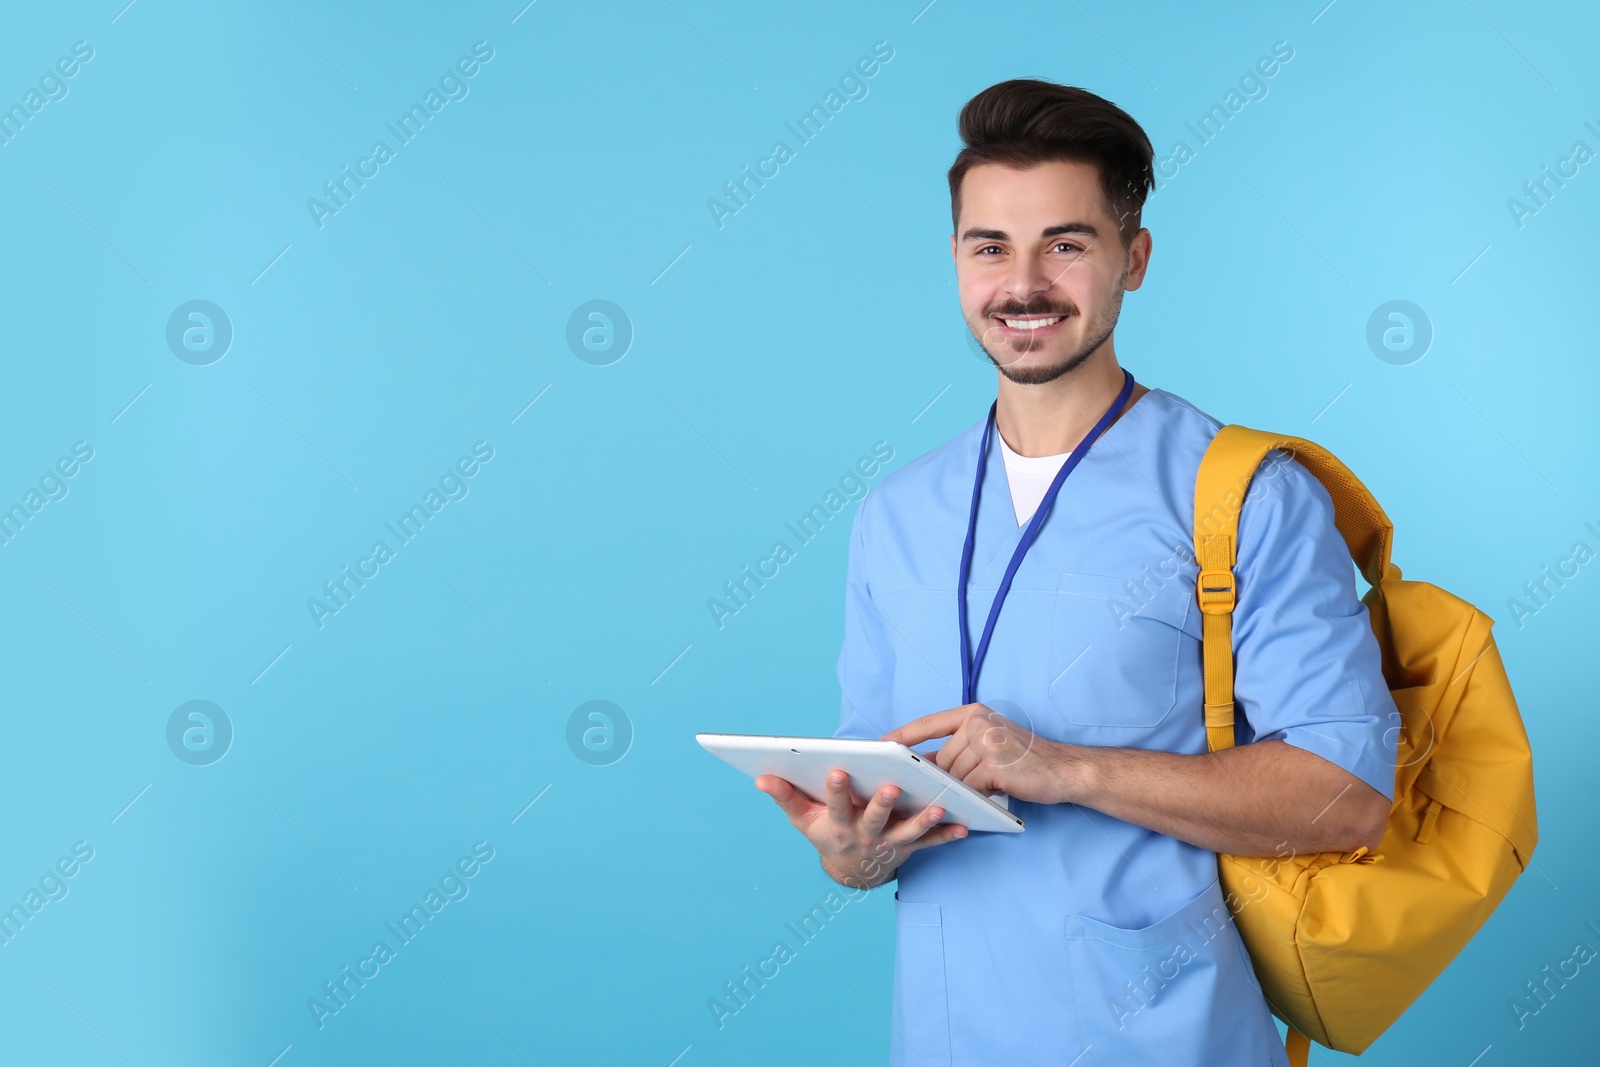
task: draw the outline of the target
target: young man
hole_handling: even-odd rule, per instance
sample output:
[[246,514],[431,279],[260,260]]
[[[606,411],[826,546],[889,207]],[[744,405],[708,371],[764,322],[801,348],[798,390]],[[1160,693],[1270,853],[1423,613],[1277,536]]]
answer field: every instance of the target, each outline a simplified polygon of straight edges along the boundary
[[[1139,220],[1152,180],[1150,141],[1127,113],[1087,91],[1029,79],[995,85],[968,102],[959,119],[964,146],[949,173],[955,230],[951,238],[964,318],[999,370],[995,414],[889,476],[859,506],[849,552],[839,737],[884,737],[919,746],[974,789],[1002,797],[1028,824],[1024,833],[967,833],[935,807],[910,817],[888,817],[897,789],[888,786],[860,807],[837,772],[820,804],[770,774],[757,780],[820,853],[825,871],[844,884],[873,887],[895,877],[898,938],[891,1046],[894,1065],[1283,1065],[1287,1060],[1218,883],[1216,852],[1271,856],[1377,848],[1393,794],[1395,709],[1327,491],[1291,457],[1270,452],[1241,506],[1235,627],[1237,748],[1207,752],[1192,524],[1196,469],[1220,422],[1173,394],[1136,385],[1119,365],[1113,338],[1124,292],[1140,288],[1150,262],[1151,236]],[[1045,491],[1075,448],[1078,460],[1051,503]],[[1013,580],[990,624],[997,590],[1021,547]],[[1047,506],[1031,545],[1028,520]],[[966,598],[965,642],[957,616]]]

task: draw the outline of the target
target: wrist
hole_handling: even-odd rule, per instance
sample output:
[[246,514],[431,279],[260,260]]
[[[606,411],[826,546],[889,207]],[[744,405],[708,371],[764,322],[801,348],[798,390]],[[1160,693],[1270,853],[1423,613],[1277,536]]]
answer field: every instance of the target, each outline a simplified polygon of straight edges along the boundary
[[1091,747],[1062,742],[1055,742],[1054,761],[1057,790],[1062,802],[1091,806],[1096,793],[1097,770]]
[[856,868],[837,870],[824,859],[821,864],[825,873],[838,884],[853,889],[870,890],[895,878],[896,871],[890,871],[885,874],[883,865],[871,861]]

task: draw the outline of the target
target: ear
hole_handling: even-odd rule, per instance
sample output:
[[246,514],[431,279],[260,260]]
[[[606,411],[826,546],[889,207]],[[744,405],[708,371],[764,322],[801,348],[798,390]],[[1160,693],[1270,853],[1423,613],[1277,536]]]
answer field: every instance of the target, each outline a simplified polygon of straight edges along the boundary
[[1127,252],[1127,271],[1124,283],[1125,292],[1137,290],[1143,283],[1149,264],[1152,248],[1152,237],[1148,228],[1141,228],[1130,240]]

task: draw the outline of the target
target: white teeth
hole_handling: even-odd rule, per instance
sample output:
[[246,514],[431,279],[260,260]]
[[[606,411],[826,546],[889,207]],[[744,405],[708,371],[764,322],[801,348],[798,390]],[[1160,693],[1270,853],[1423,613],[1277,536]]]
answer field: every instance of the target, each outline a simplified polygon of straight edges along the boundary
[[1044,319],[1001,319],[1007,326],[1014,329],[1033,330],[1049,326],[1061,321],[1061,317],[1055,317]]

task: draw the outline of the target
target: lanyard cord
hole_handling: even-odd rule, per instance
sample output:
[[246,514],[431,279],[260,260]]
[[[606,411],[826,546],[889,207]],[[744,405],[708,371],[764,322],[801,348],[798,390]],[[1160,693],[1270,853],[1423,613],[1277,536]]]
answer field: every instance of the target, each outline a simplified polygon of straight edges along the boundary
[[990,437],[995,431],[997,400],[990,408],[980,446],[967,530],[960,562],[957,593],[962,673],[963,704],[974,704],[977,678],[1002,606],[1015,574],[1043,524],[1063,484],[1097,439],[1107,430],[1130,396],[1135,384],[1132,374],[1124,368],[1124,383],[1118,395],[1091,430],[1071,452],[1056,475],[1030,520],[1002,578],[987,618],[975,656],[971,654],[966,593],[973,556],[981,486],[985,470]]

